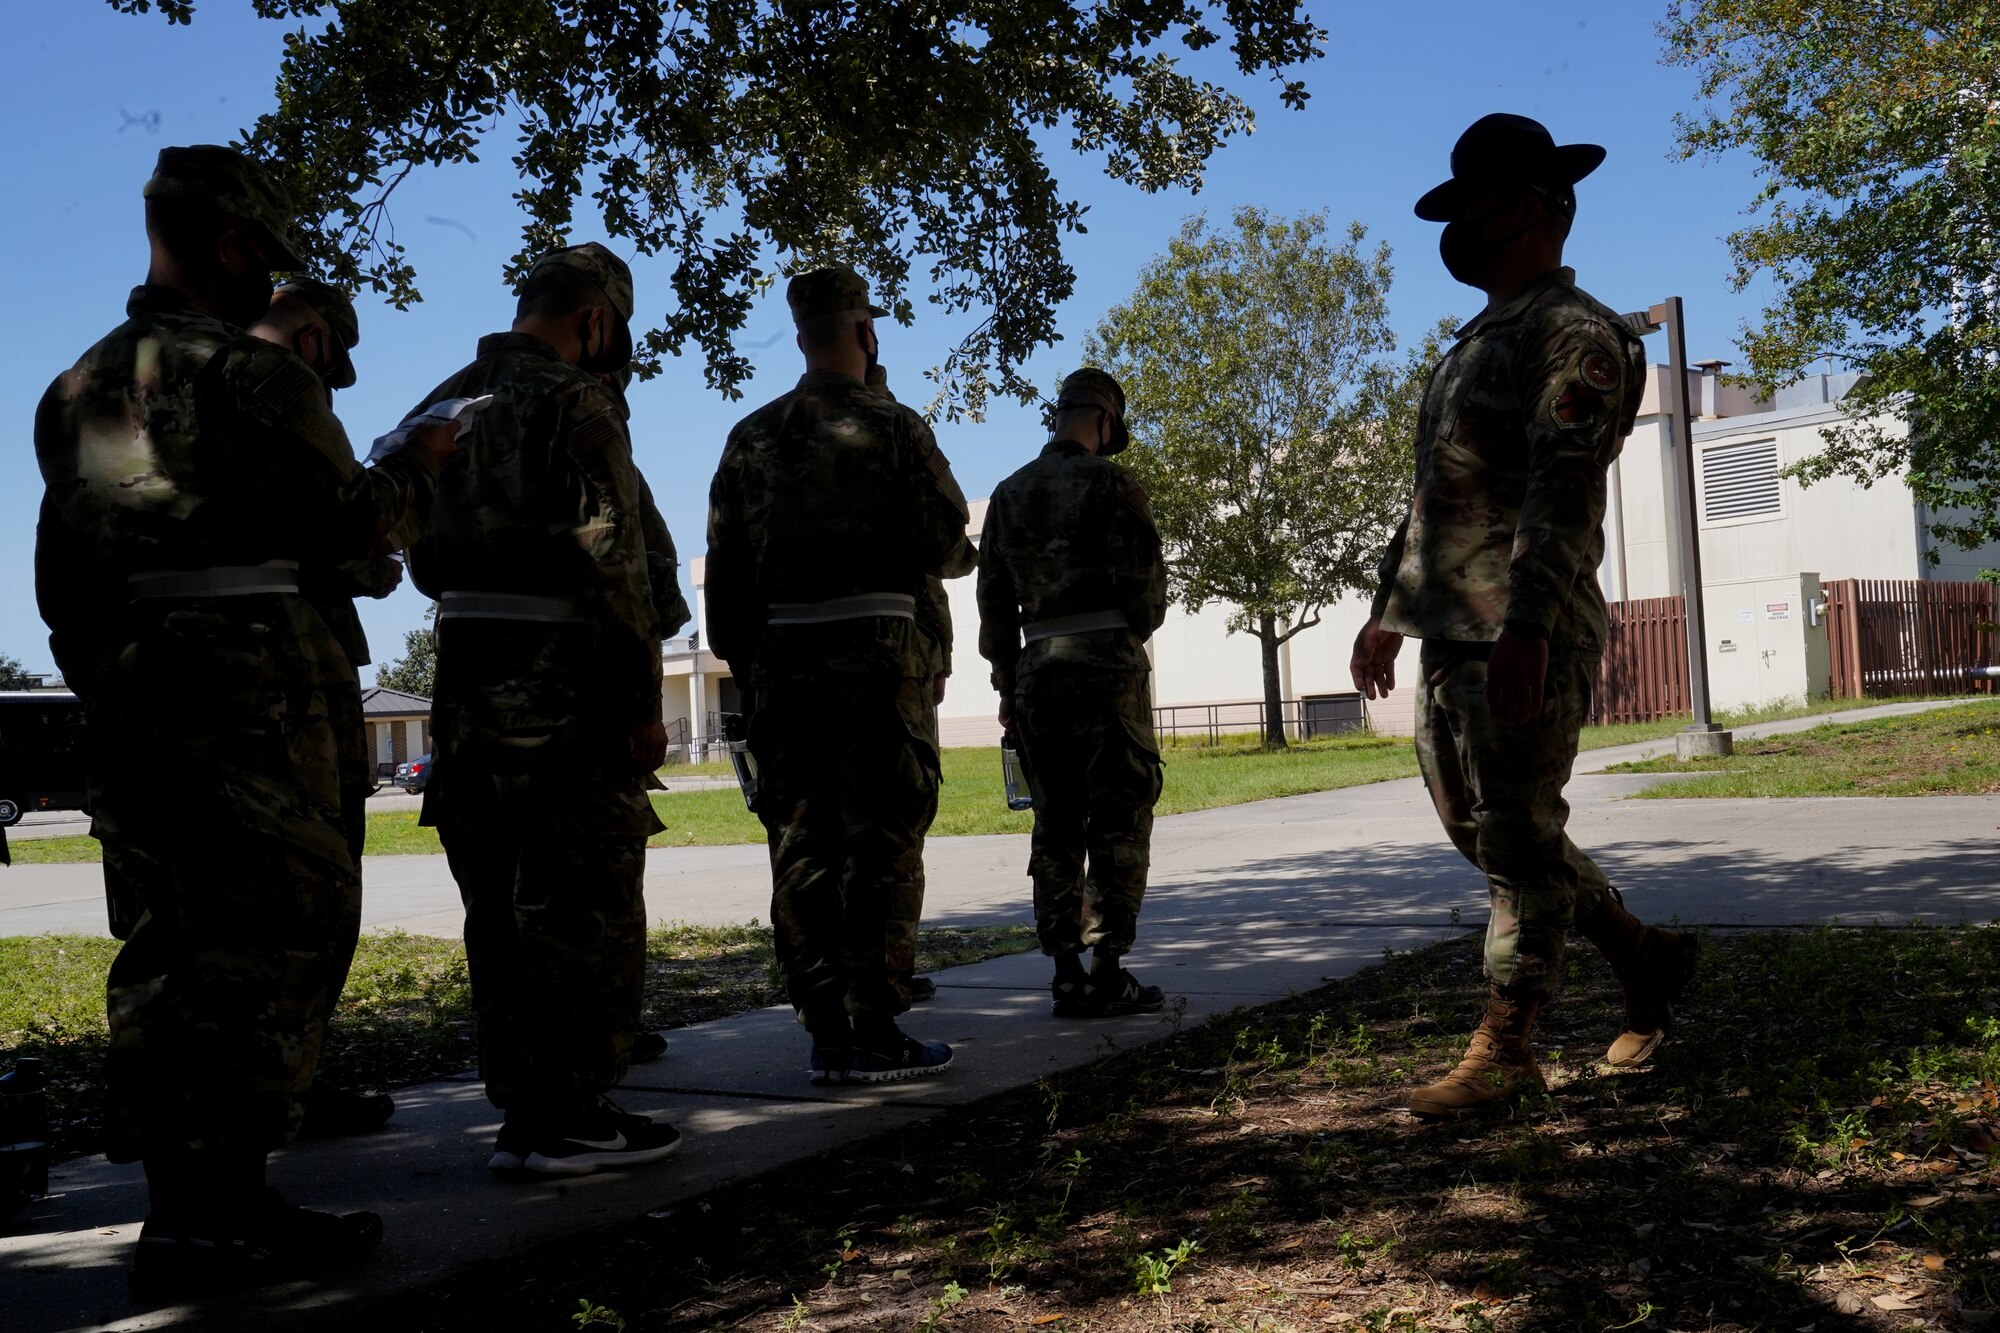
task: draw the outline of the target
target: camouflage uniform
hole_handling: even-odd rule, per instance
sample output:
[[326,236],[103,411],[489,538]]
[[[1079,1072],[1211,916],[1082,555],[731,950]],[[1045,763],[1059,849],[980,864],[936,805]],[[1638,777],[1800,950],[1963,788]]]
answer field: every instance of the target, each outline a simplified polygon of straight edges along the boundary
[[[295,1129],[293,1093],[309,1079],[325,1026],[329,943],[345,931],[359,875],[342,831],[334,705],[350,667],[332,628],[297,588],[297,567],[337,563],[380,550],[388,530],[422,510],[436,483],[427,455],[414,450],[361,469],[314,373],[294,356],[214,317],[172,288],[142,286],[131,295],[127,319],[54,382],[37,408],[34,445],[46,487],[37,542],[37,595],[59,666],[88,709],[93,816],[131,863],[141,912],[109,975],[108,1155],[119,1162],[185,1148],[264,1153]],[[168,149],[150,186],[235,178],[236,195],[220,190],[223,210],[260,221],[287,216],[283,199],[255,167],[227,149]],[[281,253],[283,222],[269,223]]]
[[[1101,956],[1124,955],[1133,945],[1148,869],[1153,810],[1161,789],[1160,760],[1154,736],[1145,641],[1165,620],[1166,572],[1146,493],[1124,468],[1070,440],[1058,439],[994,490],[985,516],[977,592],[980,611],[980,653],[991,662],[993,688],[1013,703],[1011,730],[1027,762],[1035,813],[1030,863],[1038,931],[1044,953],[1057,957],[1091,947]],[[1108,615],[1123,625],[1056,633],[1066,618]]]
[[[1489,879],[1492,902],[1485,963],[1491,980],[1538,999],[1550,995],[1571,923],[1594,912],[1609,890],[1604,874],[1563,832],[1569,808],[1563,798],[1607,632],[1606,607],[1594,575],[1602,555],[1607,473],[1634,421],[1646,371],[1642,345],[1614,314],[1574,286],[1574,273],[1563,268],[1468,324],[1431,377],[1419,420],[1415,488],[1409,513],[1384,556],[1374,611],[1386,630],[1423,638],[1416,702],[1417,750],[1426,783],[1452,841]],[[1493,722],[1485,702],[1486,657],[1503,626],[1550,641],[1542,713],[1514,727]]]
[[[433,523],[408,553],[413,582],[440,603],[433,761],[421,822],[437,827],[467,911],[465,934],[488,1098],[503,1110],[557,1113],[609,1089],[624,1075],[642,994],[646,919],[643,898],[644,844],[661,828],[630,750],[634,733],[661,720],[661,615],[648,572],[643,492],[618,404],[595,378],[528,333],[499,333],[480,339],[477,358],[423,400],[493,395],[442,478]],[[590,244],[541,261],[589,264],[622,316],[631,312],[630,275],[603,247]]]
[[918,415],[844,374],[808,371],[795,389],[743,419],[729,435],[711,490],[706,587],[712,648],[755,693],[749,741],[761,775],[759,810],[773,856],[773,935],[798,1019],[816,1036],[843,1037],[850,1025],[889,1021],[907,1005],[893,978],[911,974],[922,891],[922,838],[935,814],[939,765],[931,687],[939,645],[916,620],[928,578],[960,577],[974,566],[965,501],[928,427]]

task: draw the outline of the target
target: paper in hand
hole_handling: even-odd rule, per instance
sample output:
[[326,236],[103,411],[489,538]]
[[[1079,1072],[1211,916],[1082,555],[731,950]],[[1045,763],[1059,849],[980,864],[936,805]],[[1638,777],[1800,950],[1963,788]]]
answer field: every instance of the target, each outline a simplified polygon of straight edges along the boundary
[[414,431],[432,425],[455,424],[457,428],[456,438],[462,438],[471,427],[479,412],[492,402],[493,394],[469,398],[454,398],[441,400],[407,418],[391,431],[374,441],[367,462],[374,463],[399,451]]

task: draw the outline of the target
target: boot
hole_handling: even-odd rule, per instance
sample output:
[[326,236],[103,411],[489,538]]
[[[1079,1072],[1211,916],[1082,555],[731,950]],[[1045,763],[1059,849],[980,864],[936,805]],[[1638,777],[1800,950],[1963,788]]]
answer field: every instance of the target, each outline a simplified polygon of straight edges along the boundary
[[1530,1036],[1540,999],[1511,997],[1500,985],[1490,986],[1485,1016],[1459,1065],[1440,1082],[1411,1092],[1407,1107],[1417,1115],[1434,1118],[1451,1118],[1483,1110],[1509,1107],[1527,1093],[1545,1090],[1546,1084],[1533,1056]]
[[1672,1006],[1693,975],[1699,947],[1696,935],[1647,926],[1608,896],[1597,910],[1577,924],[1577,931],[1604,954],[1620,982],[1624,997],[1624,1030],[1607,1051],[1605,1062],[1614,1067],[1632,1067],[1648,1061],[1672,1027]]

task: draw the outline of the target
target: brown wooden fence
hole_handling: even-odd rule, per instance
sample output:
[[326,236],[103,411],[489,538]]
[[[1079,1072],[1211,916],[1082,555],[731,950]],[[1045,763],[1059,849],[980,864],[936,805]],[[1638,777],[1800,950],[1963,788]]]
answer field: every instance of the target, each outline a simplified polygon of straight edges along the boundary
[[1589,720],[1592,724],[1645,722],[1692,712],[1686,645],[1686,618],[1683,598],[1676,596],[1610,603],[1609,610],[1610,633],[1593,695]]
[[1912,580],[1839,580],[1826,583],[1833,697],[1948,694],[1991,688],[1991,683],[1969,679],[1969,668],[1995,665],[1995,622],[2000,620],[2000,587],[1982,582],[1931,582]]

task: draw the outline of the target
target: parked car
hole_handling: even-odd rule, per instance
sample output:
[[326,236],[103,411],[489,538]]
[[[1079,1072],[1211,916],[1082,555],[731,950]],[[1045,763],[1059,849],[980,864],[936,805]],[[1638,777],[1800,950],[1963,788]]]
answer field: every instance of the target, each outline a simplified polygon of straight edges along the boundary
[[83,708],[73,692],[49,691],[0,691],[0,827],[15,825],[26,812],[81,809],[86,789]]
[[425,754],[397,766],[394,777],[394,783],[409,794],[420,794],[425,788],[431,765],[431,755]]

